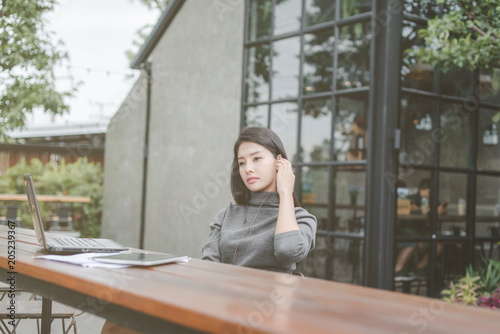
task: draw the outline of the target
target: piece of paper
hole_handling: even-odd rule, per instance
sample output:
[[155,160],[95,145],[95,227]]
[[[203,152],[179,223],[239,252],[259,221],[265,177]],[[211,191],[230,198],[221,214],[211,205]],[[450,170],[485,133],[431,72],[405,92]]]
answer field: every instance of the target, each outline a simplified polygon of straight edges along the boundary
[[131,265],[115,264],[111,264],[99,262],[92,260],[93,257],[97,257],[123,253],[124,252],[117,252],[115,253],[82,253],[71,255],[44,255],[36,256],[36,258],[49,260],[62,262],[86,267],[101,268],[123,268],[128,267]]

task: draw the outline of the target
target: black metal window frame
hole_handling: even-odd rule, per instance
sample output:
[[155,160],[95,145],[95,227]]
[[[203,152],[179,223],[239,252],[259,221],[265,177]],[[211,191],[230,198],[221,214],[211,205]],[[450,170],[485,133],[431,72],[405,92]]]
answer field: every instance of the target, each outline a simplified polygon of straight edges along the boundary
[[[328,193],[327,220],[329,229],[335,213],[335,190],[333,181],[337,171],[361,165],[362,170],[354,170],[367,174],[367,160],[345,161],[335,161],[333,152],[335,143],[334,137],[336,109],[337,109],[336,101],[338,97],[346,97],[361,93],[366,94],[367,108],[367,116],[371,114],[373,108],[371,88],[373,84],[373,68],[374,64],[373,57],[369,58],[370,74],[369,85],[357,88],[337,89],[336,76],[337,71],[333,70],[332,81],[332,90],[325,92],[304,94],[303,85],[304,79],[303,75],[304,55],[304,35],[332,29],[334,38],[337,44],[340,28],[346,26],[361,23],[368,27],[372,30],[375,18],[374,11],[375,1],[371,1],[372,10],[346,18],[340,18],[340,10],[341,0],[336,0],[335,16],[334,20],[306,27],[305,16],[305,9],[306,0],[302,0],[302,20],[299,29],[293,32],[274,36],[274,9],[276,5],[276,0],[271,0],[271,29],[270,36],[252,41],[248,40],[250,0],[245,0],[244,46],[242,70],[241,103],[241,114],[240,131],[245,127],[245,111],[249,107],[267,106],[267,127],[271,126],[271,109],[274,104],[289,102],[297,103],[298,113],[297,139],[296,147],[300,148],[303,102],[331,98],[331,109],[330,160],[321,162],[312,162],[292,161],[296,170],[297,180],[301,180],[302,174],[302,167],[328,167]],[[298,94],[296,98],[272,100],[273,79],[271,74],[269,80],[269,100],[255,103],[246,103],[246,92],[245,81],[248,62],[247,49],[258,45],[269,44],[271,51],[274,42],[293,37],[300,37],[300,61]],[[328,239],[336,238],[365,241],[365,234],[338,232],[327,230],[318,230],[318,236],[324,236]],[[327,278],[333,276],[332,263],[327,263],[326,274]],[[333,61],[333,69],[337,69],[337,51],[335,47],[332,55]],[[369,50],[373,55],[374,45],[374,39],[370,38]],[[296,193],[302,196],[300,182],[296,182]],[[273,58],[271,54],[270,74],[273,70]],[[368,132],[372,131],[372,126],[368,123]],[[366,195],[365,202],[368,200]]]
[[[430,243],[431,247],[429,262],[429,274],[427,295],[433,297],[439,296],[439,287],[436,278],[437,248],[437,242],[461,242],[465,244],[467,254],[471,265],[476,266],[474,253],[477,242],[485,242],[500,241],[500,237],[477,237],[475,232],[476,216],[477,182],[477,176],[491,176],[500,177],[500,171],[484,170],[479,170],[477,166],[477,150],[473,149],[470,158],[473,166],[465,167],[455,167],[440,165],[440,143],[433,142],[430,164],[417,164],[398,162],[399,167],[412,168],[417,171],[429,172],[433,181],[431,188],[431,193],[438,194],[440,172],[460,173],[466,176],[467,180],[466,216],[463,218],[466,222],[466,236],[443,236],[437,233],[439,218],[435,213],[430,215],[431,236],[425,237],[414,237],[394,236],[394,250],[397,243],[406,241]],[[400,86],[400,93],[408,96],[428,98],[437,103],[431,115],[433,124],[437,124],[437,128],[441,128],[440,114],[443,110],[443,105],[449,103],[457,103],[463,106],[470,102],[475,103],[475,110],[469,116],[472,123],[472,131],[470,140],[472,148],[478,148],[479,121],[480,109],[485,108],[498,110],[499,105],[482,101],[475,96],[461,97],[446,95],[441,92],[441,81],[443,74],[437,69],[438,74],[433,78],[434,88],[432,92]],[[427,23],[427,18],[405,13],[403,15],[403,20],[422,25]],[[472,92],[476,92],[479,85],[479,72],[474,70]],[[438,204],[438,196],[431,196],[431,208],[436,208]],[[401,118],[401,109],[397,113]],[[400,120],[398,120],[399,127],[401,127]]]

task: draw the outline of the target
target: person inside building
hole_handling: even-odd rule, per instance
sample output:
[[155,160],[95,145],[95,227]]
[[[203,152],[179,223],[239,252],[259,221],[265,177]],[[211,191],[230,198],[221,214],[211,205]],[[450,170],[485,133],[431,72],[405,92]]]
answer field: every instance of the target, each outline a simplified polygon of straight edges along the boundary
[[[398,280],[405,279],[411,279],[417,276],[425,276],[425,271],[428,264],[429,253],[427,248],[423,242],[405,242],[403,243],[398,243],[399,252],[395,264],[395,278]],[[418,188],[418,192],[410,197],[410,214],[415,215],[428,215],[431,191],[430,179],[426,179],[421,180]],[[430,228],[429,219],[411,219],[409,220],[399,221],[398,231],[398,235],[402,236],[421,237],[430,235]],[[421,255],[418,261],[412,270],[407,268],[410,261],[414,256],[415,252]],[[438,215],[445,215],[447,208],[447,202],[439,204],[437,209]],[[437,243],[436,254],[440,254],[442,247],[441,243]]]
[[270,129],[258,127],[251,127],[242,131],[234,146],[234,155],[231,176],[231,190],[234,200],[223,209],[219,211],[210,225],[211,229],[208,240],[202,251],[202,259],[206,260],[286,273],[293,273],[296,268],[296,263],[304,259],[314,247],[317,224],[316,218],[300,206],[294,193],[295,176],[280,138]]

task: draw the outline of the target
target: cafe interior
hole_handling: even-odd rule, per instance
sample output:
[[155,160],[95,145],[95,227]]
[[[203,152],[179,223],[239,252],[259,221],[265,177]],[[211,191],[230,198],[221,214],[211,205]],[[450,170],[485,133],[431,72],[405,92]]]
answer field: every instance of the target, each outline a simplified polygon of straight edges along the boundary
[[296,191],[303,206],[318,218],[317,247],[300,268],[305,275],[330,280],[436,297],[449,282],[464,273],[468,265],[478,266],[486,259],[499,258],[500,196],[500,148],[498,137],[500,94],[498,69],[483,71],[453,70],[443,73],[437,67],[405,57],[406,50],[424,43],[416,32],[425,27],[427,20],[439,14],[444,8],[430,1],[401,1],[401,7],[395,8],[390,26],[376,26],[376,1],[249,1],[245,9],[246,18],[243,71],[242,128],[249,126],[268,126],[282,138],[297,175]]

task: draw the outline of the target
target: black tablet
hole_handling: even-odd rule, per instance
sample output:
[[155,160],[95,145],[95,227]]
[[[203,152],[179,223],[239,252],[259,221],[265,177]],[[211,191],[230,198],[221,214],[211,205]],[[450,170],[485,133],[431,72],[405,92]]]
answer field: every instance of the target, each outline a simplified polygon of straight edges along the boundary
[[185,262],[189,261],[190,257],[186,256],[181,256],[165,254],[153,253],[124,253],[120,254],[111,255],[95,257],[94,256],[93,260],[104,263],[123,264],[138,266],[151,266],[170,263],[181,262]]

